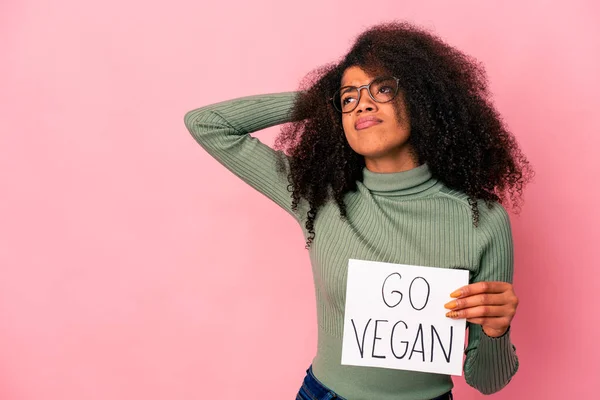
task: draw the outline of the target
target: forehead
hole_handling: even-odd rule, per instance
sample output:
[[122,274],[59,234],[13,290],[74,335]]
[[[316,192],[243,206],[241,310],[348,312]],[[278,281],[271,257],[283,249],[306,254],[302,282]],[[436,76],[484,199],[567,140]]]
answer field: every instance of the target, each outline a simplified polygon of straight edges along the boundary
[[370,83],[374,78],[374,77],[361,68],[357,66],[352,66],[345,70],[342,76],[341,82],[341,86],[361,86]]

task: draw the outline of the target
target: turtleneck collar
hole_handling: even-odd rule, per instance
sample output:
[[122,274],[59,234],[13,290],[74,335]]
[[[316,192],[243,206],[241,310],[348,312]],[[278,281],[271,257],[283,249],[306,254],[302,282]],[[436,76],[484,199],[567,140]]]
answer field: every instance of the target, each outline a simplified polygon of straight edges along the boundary
[[427,164],[422,165],[407,171],[390,173],[378,173],[370,171],[365,167],[363,170],[363,185],[374,194],[385,196],[403,196],[419,194],[426,194],[439,188],[442,184],[437,179],[433,178],[430,170]]

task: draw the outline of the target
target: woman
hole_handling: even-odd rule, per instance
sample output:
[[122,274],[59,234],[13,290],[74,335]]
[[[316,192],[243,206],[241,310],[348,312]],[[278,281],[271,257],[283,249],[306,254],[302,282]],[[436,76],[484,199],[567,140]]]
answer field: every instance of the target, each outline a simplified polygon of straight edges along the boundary
[[[296,398],[313,400],[335,398],[381,400],[451,399],[452,380],[448,375],[340,365],[347,267],[349,258],[470,270],[470,284],[451,294],[455,299],[447,304],[449,318],[468,318],[469,336],[464,369],[466,381],[483,393],[495,393],[508,383],[519,366],[508,331],[518,303],[512,287],[513,263],[511,231],[507,213],[500,203],[508,199],[517,205],[524,184],[530,176],[529,165],[489,99],[484,71],[474,61],[431,34],[404,22],[377,26],[361,34],[350,51],[339,63],[316,70],[302,92],[261,95],[232,100],[191,111],[185,117],[186,126],[201,146],[227,168],[289,212],[302,225],[312,264],[318,311],[318,350]],[[248,134],[286,122],[274,151]]]

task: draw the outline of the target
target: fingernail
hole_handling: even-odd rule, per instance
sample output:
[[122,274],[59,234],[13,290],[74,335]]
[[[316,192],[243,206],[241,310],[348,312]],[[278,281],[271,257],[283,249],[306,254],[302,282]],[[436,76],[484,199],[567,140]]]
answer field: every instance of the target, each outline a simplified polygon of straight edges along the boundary
[[462,295],[462,291],[460,290],[461,289],[457,290],[450,294],[450,297],[457,298],[461,296]]
[[447,313],[446,312],[446,317],[453,318],[457,318],[459,316],[459,312],[455,311],[451,311]]
[[451,301],[451,302],[446,303],[444,307],[448,309],[452,309],[456,307],[457,306],[457,302],[455,301]]

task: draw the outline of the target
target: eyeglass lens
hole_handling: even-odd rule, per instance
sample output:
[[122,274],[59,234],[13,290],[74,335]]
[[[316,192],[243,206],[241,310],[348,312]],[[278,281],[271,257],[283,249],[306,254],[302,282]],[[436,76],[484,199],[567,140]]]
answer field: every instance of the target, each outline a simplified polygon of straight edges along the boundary
[[[398,84],[395,78],[377,78],[368,85],[366,86],[370,92],[371,98],[377,102],[383,103],[391,101],[397,95]],[[359,88],[353,87],[344,87],[339,90],[334,98],[334,104],[338,110],[345,113],[353,111],[358,105],[360,93],[359,92]]]

